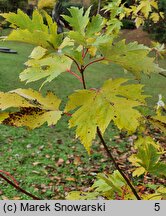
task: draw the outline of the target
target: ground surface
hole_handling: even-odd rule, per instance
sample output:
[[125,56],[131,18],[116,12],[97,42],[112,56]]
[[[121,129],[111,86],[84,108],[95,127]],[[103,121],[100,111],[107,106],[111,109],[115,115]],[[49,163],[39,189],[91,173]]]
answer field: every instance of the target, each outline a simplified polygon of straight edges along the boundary
[[122,30],[122,37],[126,39],[127,42],[135,41],[139,41],[137,42],[148,46],[152,45],[151,44],[151,40],[148,33],[142,30],[142,28],[140,28],[138,29],[130,30],[126,29]]

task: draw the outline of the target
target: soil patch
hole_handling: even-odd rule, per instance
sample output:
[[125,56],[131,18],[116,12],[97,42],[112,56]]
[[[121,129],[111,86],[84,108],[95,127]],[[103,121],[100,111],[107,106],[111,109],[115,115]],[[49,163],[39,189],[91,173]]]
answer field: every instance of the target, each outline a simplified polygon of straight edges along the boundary
[[143,44],[147,46],[150,46],[151,44],[151,40],[148,33],[142,30],[142,28],[138,28],[138,29],[131,30],[125,29],[120,32],[122,33],[121,36],[123,38],[125,38],[127,43],[129,42],[136,41],[139,43]]

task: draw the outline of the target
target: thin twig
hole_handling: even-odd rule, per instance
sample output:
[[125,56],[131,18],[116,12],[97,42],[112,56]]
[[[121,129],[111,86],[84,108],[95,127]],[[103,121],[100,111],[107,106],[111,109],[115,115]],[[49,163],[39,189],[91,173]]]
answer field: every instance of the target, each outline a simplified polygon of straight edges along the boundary
[[76,65],[79,71],[81,70],[80,66],[79,65],[75,59],[74,59],[70,56],[66,54],[64,55],[69,58],[73,61],[74,61],[74,62]]
[[83,56],[83,60],[86,56],[88,52],[88,47],[84,53],[83,51],[83,55],[82,58]]
[[123,177],[128,185],[131,189],[133,193],[138,200],[142,200],[141,199],[137,192],[133,186],[130,181],[127,177],[123,172],[119,166],[116,162],[114,158],[108,148],[106,143],[105,142],[101,133],[99,127],[97,127],[97,133],[107,153],[107,154],[113,163],[115,167],[120,173]]
[[86,84],[84,74],[84,69],[85,71],[84,66],[82,66],[81,69],[80,74],[81,72],[82,79],[83,83],[82,81],[83,85],[83,88],[86,89]]
[[82,83],[83,81],[81,77],[69,69],[65,70],[74,76]]
[[9,177],[12,181],[13,179],[13,182],[16,183],[14,184],[18,186],[19,185],[17,181],[10,173],[3,170],[0,170],[0,173],[2,173]]
[[103,56],[102,58],[94,60],[94,61],[88,63],[88,64],[84,66],[84,71],[88,66],[101,61],[105,59],[104,58]]
[[41,199],[33,195],[22,188],[15,184],[6,177],[0,173],[0,178],[4,179],[6,182],[15,188],[19,191],[34,199],[35,200],[41,200]]

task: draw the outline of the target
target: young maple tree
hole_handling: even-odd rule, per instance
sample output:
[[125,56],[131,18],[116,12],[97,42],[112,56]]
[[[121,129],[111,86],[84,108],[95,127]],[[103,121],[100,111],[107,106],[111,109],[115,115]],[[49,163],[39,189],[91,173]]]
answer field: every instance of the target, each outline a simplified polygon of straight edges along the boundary
[[[86,69],[97,62],[110,64],[114,63],[126,70],[130,72],[139,80],[142,73],[149,75],[152,73],[163,73],[164,69],[160,68],[158,64],[155,63],[154,58],[149,56],[151,49],[141,44],[134,42],[126,44],[125,40],[117,40],[121,24],[117,16],[123,14],[118,12],[121,5],[115,5],[115,0],[110,8],[113,10],[109,19],[104,18],[98,14],[92,17],[89,16],[91,8],[84,12],[83,8],[80,9],[75,7],[69,8],[70,16],[63,15],[63,17],[73,29],[57,35],[57,25],[45,11],[41,11],[35,10],[31,19],[24,13],[18,9],[17,14],[13,13],[0,14],[10,23],[14,29],[5,40],[10,40],[29,43],[36,45],[25,64],[27,69],[20,73],[20,81],[33,82],[45,78],[45,80],[41,86],[40,89],[47,83],[52,81],[63,72],[67,72],[76,77],[82,84],[82,89],[77,90],[67,97],[69,98],[64,110],[60,109],[61,100],[50,91],[44,96],[40,91],[36,91],[32,89],[16,89],[9,92],[0,92],[0,123],[18,127],[23,126],[33,129],[42,126],[46,121],[48,125],[55,125],[60,120],[62,115],[66,114],[70,116],[69,123],[69,128],[74,127],[76,135],[84,146],[89,155],[93,139],[98,136],[106,151],[111,162],[115,167],[115,171],[109,175],[99,174],[98,179],[94,184],[89,192],[70,192],[67,199],[96,199],[101,196],[107,199],[149,199],[156,197],[161,199],[165,196],[166,190],[163,186],[157,187],[155,193],[146,195],[138,192],[137,185],[129,179],[128,174],[123,171],[108,147],[104,139],[104,134],[111,121],[115,124],[120,131],[126,131],[130,135],[136,132],[138,133],[138,139],[134,145],[136,152],[129,159],[135,168],[133,172],[133,177],[149,173],[153,175],[162,176],[166,176],[166,164],[161,161],[161,156],[164,152],[163,148],[150,137],[143,134],[148,124],[158,128],[165,133],[166,117],[162,110],[166,106],[161,99],[155,116],[151,115],[145,116],[141,111],[140,106],[147,107],[146,100],[148,96],[143,94],[143,85],[139,84],[130,84],[129,80],[125,78],[111,79],[107,80],[100,89],[94,89],[93,86],[87,89],[86,73]],[[76,65],[77,71],[72,71],[72,64]],[[14,108],[14,111],[8,111],[8,108]],[[19,186],[15,185],[16,188],[20,190]],[[46,20],[47,24],[42,20]],[[1,173],[0,177],[4,177]],[[35,199],[36,197],[30,196]]]

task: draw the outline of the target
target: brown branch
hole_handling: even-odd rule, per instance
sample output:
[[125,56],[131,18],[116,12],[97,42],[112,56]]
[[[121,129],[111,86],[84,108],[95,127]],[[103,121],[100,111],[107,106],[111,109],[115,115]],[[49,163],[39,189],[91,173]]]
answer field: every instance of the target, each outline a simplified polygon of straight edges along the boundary
[[79,65],[75,59],[74,59],[70,56],[66,54],[65,55],[65,56],[71,59],[76,65],[79,71],[81,70],[80,66]]
[[83,60],[85,58],[88,52],[88,47],[84,53],[84,49],[83,52],[83,56],[82,54]]
[[0,173],[2,173],[9,177],[15,184],[16,185],[18,186],[19,185],[16,179],[8,172],[1,170],[0,169]]
[[80,71],[82,78],[83,88],[86,89],[86,84],[84,74],[84,70],[85,70],[84,66],[82,66]]
[[0,173],[0,178],[4,179],[6,182],[15,188],[19,191],[34,199],[35,200],[41,200],[41,199],[33,195],[22,188],[15,184],[6,177]]
[[105,142],[101,133],[99,127],[97,127],[97,133],[107,153],[107,154],[113,163],[115,167],[120,173],[123,177],[128,185],[131,189],[133,193],[138,200],[142,200],[141,199],[137,192],[133,186],[130,181],[127,177],[123,172],[119,166],[116,162],[114,158],[108,148],[106,143]]
[[74,76],[82,83],[83,82],[82,78],[75,73],[69,69],[65,70]]
[[101,61],[105,59],[103,56],[102,58],[94,60],[95,61],[90,62],[86,65],[84,67],[84,71],[88,66]]

